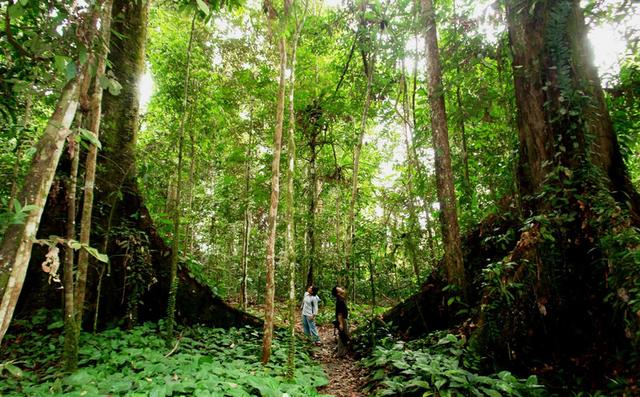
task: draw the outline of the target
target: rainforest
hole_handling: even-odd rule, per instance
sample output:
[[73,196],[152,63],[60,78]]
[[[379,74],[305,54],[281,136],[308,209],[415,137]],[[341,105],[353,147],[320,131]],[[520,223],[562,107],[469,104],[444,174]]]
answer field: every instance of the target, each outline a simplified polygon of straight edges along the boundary
[[432,396],[437,397],[640,396],[640,4],[626,0],[9,0],[0,2],[0,266],[0,396]]

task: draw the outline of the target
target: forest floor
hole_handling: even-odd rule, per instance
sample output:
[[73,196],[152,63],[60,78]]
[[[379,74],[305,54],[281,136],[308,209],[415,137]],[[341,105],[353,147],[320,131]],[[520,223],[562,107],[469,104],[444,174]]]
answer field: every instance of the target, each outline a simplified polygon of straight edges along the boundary
[[312,356],[321,363],[329,380],[328,384],[319,390],[321,393],[333,395],[337,397],[365,397],[361,390],[367,378],[366,370],[359,366],[356,359],[348,355],[341,358],[335,357],[334,352],[337,343],[337,339],[333,334],[333,325],[320,325],[318,329],[322,344],[314,348]]

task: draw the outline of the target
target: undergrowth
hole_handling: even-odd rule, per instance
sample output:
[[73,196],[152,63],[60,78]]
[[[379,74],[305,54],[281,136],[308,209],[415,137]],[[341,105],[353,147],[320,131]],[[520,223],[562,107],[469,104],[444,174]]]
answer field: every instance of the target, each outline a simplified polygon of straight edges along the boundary
[[435,396],[439,397],[456,396],[500,397],[508,396],[525,397],[546,396],[546,392],[534,375],[524,379],[519,379],[506,370],[495,374],[481,374],[479,368],[479,358],[468,348],[464,339],[439,330],[421,339],[408,342],[400,341],[388,336],[380,340],[363,363],[371,372],[368,390],[371,396]]
[[93,335],[85,333],[81,335],[79,357],[80,369],[69,375],[63,374],[60,360],[63,338],[55,322],[47,335],[40,332],[23,333],[16,337],[8,335],[0,359],[0,396],[35,396],[54,395],[77,396],[102,396],[107,395],[130,396],[258,396],[280,397],[289,396],[319,396],[316,388],[326,384],[327,380],[321,367],[313,363],[303,348],[297,349],[295,378],[291,381],[285,380],[284,371],[287,355],[285,335],[275,335],[270,363],[265,366],[260,365],[261,335],[258,330],[250,328],[223,330],[200,326],[177,329],[181,336],[174,352],[166,349],[162,333],[162,324],[148,323],[128,331],[113,329]]

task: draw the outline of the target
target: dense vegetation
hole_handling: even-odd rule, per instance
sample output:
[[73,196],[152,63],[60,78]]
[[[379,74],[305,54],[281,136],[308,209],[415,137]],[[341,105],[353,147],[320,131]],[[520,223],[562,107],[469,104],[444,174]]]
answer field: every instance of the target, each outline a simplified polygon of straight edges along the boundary
[[[492,3],[455,0],[344,1],[340,4],[298,0],[251,2],[200,0],[147,1],[99,0],[85,2],[14,0],[0,4],[6,27],[0,33],[0,231],[3,235],[0,251],[0,393],[10,395],[318,395],[318,388],[327,382],[311,349],[293,331],[304,286],[319,285],[323,307],[318,324],[330,325],[333,316],[330,289],[339,283],[347,288],[353,328],[360,328],[352,346],[371,376],[363,393],[374,395],[432,395],[525,396],[603,393],[634,396],[640,388],[640,100],[639,5],[627,1],[507,0]],[[596,70],[586,32],[615,27],[625,48],[611,70]]]
[[273,361],[266,367],[258,363],[261,339],[257,330],[249,328],[223,330],[200,327],[179,329],[180,337],[174,349],[164,351],[165,344],[160,332],[162,324],[145,324],[126,331],[116,328],[94,335],[82,335],[78,363],[83,368],[69,375],[61,374],[56,364],[60,356],[62,322],[59,315],[49,319],[47,313],[35,313],[30,322],[20,322],[16,325],[25,331],[15,338],[9,338],[2,368],[5,376],[0,392],[5,396],[67,395],[72,396],[98,395],[157,396],[183,395],[204,396],[226,395],[231,396],[262,395],[266,396],[297,395],[317,396],[316,388],[327,383],[321,368],[313,364],[307,353],[301,349],[295,363],[299,369],[295,379],[287,380],[281,369],[287,358],[286,341],[279,338],[274,345]]

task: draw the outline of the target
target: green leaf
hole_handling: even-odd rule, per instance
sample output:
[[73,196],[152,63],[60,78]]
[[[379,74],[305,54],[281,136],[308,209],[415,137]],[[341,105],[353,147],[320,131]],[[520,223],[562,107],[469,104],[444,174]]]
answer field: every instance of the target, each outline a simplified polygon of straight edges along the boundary
[[76,77],[77,71],[75,63],[71,61],[66,64],[65,69],[65,77],[68,81]]
[[13,199],[14,212],[18,213],[22,212],[22,207],[20,203],[17,199]]
[[47,328],[49,330],[59,329],[63,328],[64,324],[65,323],[61,320],[57,321],[56,321],[48,325]]
[[497,391],[490,389],[486,388],[482,388],[482,390],[487,396],[492,397],[502,397],[501,393],[500,393]]
[[17,378],[22,378],[23,376],[23,371],[19,368],[13,365],[13,364],[8,363],[3,366],[11,375],[12,375]]
[[79,60],[81,65],[85,63],[87,61],[88,57],[88,52],[86,48],[84,47],[82,47],[79,52]]
[[110,79],[104,75],[101,75],[99,78],[100,86],[104,89],[108,89],[108,88],[110,84]]
[[205,15],[209,15],[209,8],[207,4],[202,0],[196,0],[198,7]]
[[9,6],[8,13],[10,18],[18,18],[24,14],[25,10],[21,4],[15,4],[11,6]]
[[69,385],[76,386],[81,386],[86,384],[92,381],[92,376],[88,373],[85,371],[81,370],[69,376],[65,379],[65,383]]
[[120,83],[117,80],[113,79],[109,79],[109,83],[108,90],[111,95],[116,96],[120,94],[122,87]]
[[124,380],[120,380],[120,381],[113,382],[111,385],[111,391],[117,393],[122,393],[127,391],[131,389],[132,384],[131,381]]
[[36,205],[31,204],[23,207],[21,211],[24,212],[30,212],[39,208],[41,208],[40,207]]
[[80,136],[95,146],[99,149],[102,149],[101,143],[95,134],[91,131],[85,129],[79,128],[78,131],[80,132]]
[[109,262],[108,256],[105,254],[100,253],[97,249],[86,245],[81,246],[92,256],[98,260],[102,262],[107,263]]

